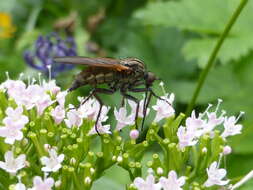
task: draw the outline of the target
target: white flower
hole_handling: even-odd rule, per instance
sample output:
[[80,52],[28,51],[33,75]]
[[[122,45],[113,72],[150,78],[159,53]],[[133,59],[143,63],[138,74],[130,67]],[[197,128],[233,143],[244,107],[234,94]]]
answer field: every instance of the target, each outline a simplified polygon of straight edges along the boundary
[[61,106],[59,105],[55,107],[56,108],[51,111],[51,115],[53,118],[56,124],[58,124],[62,122],[65,117],[65,109]]
[[[143,111],[144,105],[144,99],[142,99],[139,104],[139,106],[138,117],[142,118],[144,117],[143,114],[144,109]],[[132,111],[131,111],[133,116],[134,116],[135,118],[137,105],[134,101],[128,100],[128,102],[130,106]],[[146,115],[148,115],[150,111],[150,108],[147,108],[146,113]]]
[[139,131],[136,129],[132,129],[129,134],[130,138],[134,140],[136,140],[139,136]]
[[37,100],[35,104],[37,109],[38,114],[39,116],[43,114],[44,110],[49,106],[54,103],[54,100],[53,102],[48,94],[45,94],[41,96],[39,100]]
[[237,134],[240,134],[241,133],[242,125],[240,124],[236,124],[237,120],[238,122],[238,117],[237,119],[233,116],[229,117],[225,117],[224,123],[224,127],[225,129],[223,133],[220,135],[224,138],[225,138],[229,136],[233,136]]
[[83,121],[82,115],[80,111],[73,109],[71,109],[67,114],[67,119],[64,120],[67,126],[67,127],[72,128],[70,127],[74,126],[80,127],[82,125]]
[[178,128],[177,135],[177,136],[179,140],[179,145],[180,149],[182,149],[187,146],[192,146],[196,144],[197,142],[196,137],[194,133],[191,131],[186,129],[188,128],[181,126]]
[[131,125],[134,124],[134,116],[132,114],[128,116],[127,115],[127,111],[125,107],[121,107],[118,112],[116,108],[114,110],[114,114],[117,121],[116,131],[117,130],[119,131],[120,130],[127,125]]
[[14,190],[26,190],[26,186],[22,183],[20,182],[15,185]]
[[56,93],[60,92],[60,86],[59,88],[56,84],[56,81],[54,80],[50,80],[49,82],[43,81],[43,89],[46,91],[48,91],[52,93],[53,94],[58,94]]
[[64,154],[61,154],[58,156],[55,149],[54,150],[53,148],[48,150],[49,154],[49,157],[44,156],[40,159],[43,165],[44,165],[46,166],[42,167],[42,171],[47,172],[55,172],[59,170],[62,166],[61,164],[64,159]]
[[161,185],[159,183],[155,183],[155,177],[151,174],[149,174],[146,179],[146,180],[143,179],[139,177],[135,178],[134,182],[133,183],[135,187],[139,190],[159,190],[161,189]]
[[64,92],[59,92],[56,97],[57,102],[58,102],[61,107],[64,107],[65,103],[65,99],[67,94],[67,91],[62,91]]
[[224,117],[225,111],[222,112],[220,116],[217,116],[217,113],[219,109],[221,102],[222,104],[222,99],[218,99],[218,102],[216,108],[214,112],[208,112],[208,109],[212,107],[212,106],[210,103],[206,110],[203,114],[203,116],[206,112],[208,119],[208,120],[206,124],[206,126],[204,126],[204,133],[208,133],[212,132],[215,127],[219,125],[224,121]]
[[193,110],[191,114],[191,117],[188,117],[186,120],[186,125],[187,131],[189,131],[193,133],[194,133],[194,135],[198,137],[202,135],[203,131],[203,127],[206,125],[206,121],[204,120],[200,117],[196,117],[195,110]]
[[227,145],[227,147],[226,145],[223,149],[223,154],[226,155],[230,154],[232,152],[232,148],[231,147]]
[[219,125],[224,121],[224,117],[223,116],[225,112],[224,112],[218,117],[216,114],[216,112],[211,112],[209,113],[208,111],[207,115],[208,117],[208,121],[205,127],[205,130],[208,132],[212,131],[215,127]]
[[12,151],[7,151],[4,156],[5,160],[5,162],[0,161],[0,168],[1,168],[8,172],[12,174],[15,174],[16,172],[24,167],[25,167],[26,156],[27,155],[23,154],[20,155],[16,158],[15,159]]
[[28,111],[29,110],[32,109],[35,105],[41,98],[42,96],[46,95],[46,94],[43,88],[40,86],[36,84],[34,85],[29,85],[27,88],[16,101],[17,102],[19,102],[19,104],[24,105]]
[[4,137],[5,139],[5,143],[10,144],[14,144],[15,140],[16,140],[20,141],[23,137],[23,133],[22,132],[20,129],[15,129],[17,128],[9,126],[7,127],[0,127],[0,137]]
[[159,181],[160,181],[161,187],[162,185],[163,190],[184,190],[180,187],[183,186],[185,183],[185,176],[181,176],[180,178],[177,178],[177,176],[176,172],[172,170],[172,171],[169,172],[168,177],[169,178],[161,177]]
[[79,111],[80,111],[82,119],[83,118],[93,119],[97,111],[98,110],[95,110],[93,105],[95,101],[96,100],[91,98],[89,99],[84,103],[82,103],[83,99],[84,98],[80,98],[80,101],[81,105],[78,110]]
[[[99,102],[95,99],[90,99],[83,103],[78,110],[80,112],[80,116],[83,118],[92,119],[90,120],[96,121],[100,106]],[[108,114],[110,107],[105,106],[103,105],[100,115],[99,120],[101,122],[105,122],[108,118],[107,114]],[[79,98],[82,103],[83,99],[84,98]]]
[[33,183],[33,187],[30,189],[28,190],[51,190],[54,185],[54,179],[52,178],[48,178],[44,179],[44,182],[40,176],[36,176],[35,178],[34,176]]
[[[219,116],[217,116],[217,114],[220,104],[223,101],[220,99],[219,98],[218,103],[214,112],[208,112],[208,111],[212,106],[210,103],[204,112],[199,114],[199,117],[196,117],[195,111],[193,109],[191,116],[186,119],[186,127],[189,132],[189,130],[192,131],[195,135],[197,137],[199,137],[204,134],[209,133],[210,133],[211,136],[213,133],[214,128],[219,125],[224,121],[224,117],[225,112],[221,112],[223,113]],[[207,119],[204,119],[204,117],[207,117]]]
[[[108,116],[107,115],[110,109],[109,105],[108,107],[104,105],[103,105],[99,119],[100,122],[105,122],[108,118]],[[92,110],[93,109],[94,113],[91,117],[90,115],[90,119],[92,119],[94,121],[96,121],[100,106],[99,102],[96,99],[93,104]]]
[[218,168],[218,164],[216,161],[212,163],[209,168],[207,168],[208,179],[207,180],[204,184],[204,186],[209,187],[214,185],[218,185],[222,186],[228,184],[229,180],[221,180],[226,176],[226,172],[227,173],[225,169],[220,169]]
[[7,89],[7,92],[9,96],[16,100],[16,99],[20,97],[21,94],[25,91],[26,87],[25,83],[22,81],[18,80],[16,81],[12,80],[8,80],[3,83],[2,84],[3,87]]
[[[158,99],[156,105],[152,106],[152,107],[156,112],[157,110],[156,116],[154,120],[154,122],[158,122],[163,119],[166,118],[170,117],[170,116],[174,115],[175,111],[173,107],[171,105],[174,100],[174,94],[172,93],[169,98],[166,96],[160,97],[164,99],[165,100],[162,100]],[[167,101],[170,103],[169,105],[167,102]]]
[[6,115],[8,116],[3,119],[3,122],[7,128],[8,127],[10,126],[15,128],[16,129],[22,129],[28,122],[29,121],[27,116],[23,115],[23,108],[20,106],[15,109],[11,108],[13,107],[8,107],[6,110]]
[[86,185],[89,185],[91,182],[92,181],[90,177],[85,177],[84,182]]
[[[111,134],[110,127],[110,125],[102,125],[101,121],[100,123],[99,121],[97,125],[97,129],[100,135],[101,134]],[[97,133],[97,132],[95,128],[95,124],[92,129],[89,131],[88,135],[98,134]]]

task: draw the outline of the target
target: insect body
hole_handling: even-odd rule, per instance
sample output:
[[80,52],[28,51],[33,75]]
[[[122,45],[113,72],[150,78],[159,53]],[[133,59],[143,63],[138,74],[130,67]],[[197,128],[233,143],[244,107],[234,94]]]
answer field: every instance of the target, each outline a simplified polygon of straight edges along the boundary
[[[100,104],[100,106],[95,125],[96,130],[99,134],[97,127],[103,104],[103,103],[98,94],[112,94],[119,90],[123,97],[123,99],[129,99],[135,102],[137,106],[136,107],[135,122],[138,116],[139,110],[139,100],[127,92],[145,92],[145,97],[144,102],[142,128],[143,126],[146,114],[146,111],[152,95],[160,99],[162,99],[155,94],[151,88],[154,81],[159,79],[152,73],[147,71],[145,65],[141,60],[134,58],[119,59],[101,58],[91,58],[72,56],[74,57],[58,57],[54,59],[55,62],[71,64],[78,64],[88,66],[84,70],[77,75],[72,85],[68,90],[71,91],[85,85],[89,85],[94,87],[90,94],[82,103],[82,104],[86,102],[89,98],[93,96],[97,99]],[[102,84],[107,84],[108,88],[98,88]],[[142,88],[139,86],[144,86]]]

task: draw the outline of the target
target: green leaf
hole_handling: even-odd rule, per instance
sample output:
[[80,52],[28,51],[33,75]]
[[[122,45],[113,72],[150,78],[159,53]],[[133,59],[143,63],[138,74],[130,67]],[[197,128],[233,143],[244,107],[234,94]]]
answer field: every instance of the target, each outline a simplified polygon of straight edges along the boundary
[[[253,46],[253,38],[248,36],[244,37],[229,37],[224,43],[218,54],[218,56],[220,59],[222,63],[227,63],[231,60],[235,60],[238,61],[242,56],[246,56],[252,48]],[[214,47],[217,40],[217,38],[206,38],[202,39],[194,39],[187,41],[183,49],[183,53],[186,59],[188,60],[197,59],[198,64],[200,67],[204,67],[207,62],[211,52]]]
[[[218,98],[222,98],[226,100],[232,95],[239,89],[239,85],[238,81],[236,81],[233,71],[233,67],[229,65],[222,65],[224,66],[219,66],[212,70],[209,74],[207,78],[206,83],[200,93],[200,95],[197,101],[198,104],[205,104],[217,101]],[[196,81],[175,81],[171,86],[176,95],[176,98],[178,98],[180,102],[188,103],[190,100],[191,96],[188,94],[192,94],[194,90],[196,85]]]
[[[205,65],[214,45],[224,28],[229,19],[232,15],[239,3],[237,0],[204,0],[206,1],[198,0],[183,0],[181,1],[157,2],[148,4],[148,6],[136,12],[135,18],[139,19],[141,23],[154,26],[171,26],[198,34],[195,38],[189,40],[183,49],[183,53],[187,60],[197,59],[198,64],[202,67]],[[240,16],[238,20],[230,33],[229,37],[225,40],[224,45],[218,55],[218,57],[222,62],[227,63],[232,60],[237,60],[243,56],[248,54],[253,48],[253,42],[251,32],[253,28],[252,20],[253,14],[252,10],[253,6],[253,2],[250,0],[247,6]]]
[[111,190],[123,190],[125,189],[125,185],[130,183],[130,180],[127,172],[123,169],[117,166],[114,166],[107,170],[106,169],[105,175],[94,183],[92,187],[92,190],[110,189]]

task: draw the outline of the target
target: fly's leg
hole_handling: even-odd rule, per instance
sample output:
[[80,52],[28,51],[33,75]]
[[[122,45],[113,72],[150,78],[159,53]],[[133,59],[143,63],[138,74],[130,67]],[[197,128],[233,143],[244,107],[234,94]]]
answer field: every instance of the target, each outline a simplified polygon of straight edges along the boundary
[[87,97],[83,100],[82,101],[79,105],[78,108],[82,105],[86,103],[93,95],[94,94],[96,89],[93,89]]
[[95,123],[95,129],[98,134],[99,136],[100,134],[98,130],[98,127],[97,127],[99,120],[102,110],[103,105],[104,105],[102,101],[98,95],[99,94],[112,94],[116,91],[113,89],[106,89],[100,88],[96,88],[94,89],[93,89],[89,96],[85,99],[92,97],[90,96],[94,96],[98,102],[99,104],[99,109]]
[[[133,88],[129,89],[129,91],[134,92],[145,92],[145,97],[143,107],[143,117],[141,126],[141,130],[143,130],[144,124],[144,123],[146,116],[148,106],[151,99],[151,95],[150,93],[148,97],[148,95],[149,89],[147,88]],[[137,116],[138,118],[138,113]]]
[[[141,128],[142,131],[143,129],[145,120],[147,112],[148,107],[151,100],[152,94],[151,93],[147,94],[149,93],[145,93],[145,98],[143,108],[143,118]],[[146,99],[146,103],[145,105],[145,101]]]
[[[145,96],[143,106],[143,116],[146,116],[145,110],[145,106],[147,110],[146,102],[147,104],[148,91],[145,91]],[[142,123],[142,127],[143,129],[143,125]]]
[[125,91],[121,91],[121,93],[123,97],[123,98],[131,100],[135,102],[136,104],[136,109],[135,118],[135,122],[136,128],[138,128],[137,119],[138,119],[139,107],[139,100],[136,98],[128,94],[127,95]]
[[146,88],[135,88],[129,89],[129,91],[134,92],[147,92],[148,91],[149,92],[155,97],[160,100],[164,101],[170,105],[172,104],[167,100],[163,98],[162,98],[156,94],[155,93],[150,87]]
[[121,102],[121,106],[122,108],[125,104],[125,99],[123,95]]
[[[143,118],[141,128],[142,131],[143,129],[145,120],[148,107],[151,100],[152,95],[158,99],[164,101],[170,105],[171,105],[171,103],[165,99],[162,98],[155,94],[151,88],[149,87],[145,88],[133,88],[129,89],[129,91],[134,92],[145,92],[145,97],[143,107]],[[149,95],[148,93],[149,91]]]
[[103,105],[104,105],[102,101],[96,93],[93,94],[96,99],[99,103],[99,109],[96,120],[95,125],[95,129],[98,135],[100,135],[99,131],[98,130],[98,126],[97,128],[98,123],[101,113]]
[[149,90],[152,95],[158,99],[164,101],[168,104],[171,105],[171,103],[167,100],[163,98],[159,97],[161,96],[156,95],[154,91],[150,88]]
[[68,110],[78,109],[82,106],[81,105],[85,104],[94,94],[96,89],[97,88],[93,89],[90,93],[85,99],[81,101],[79,105],[78,104],[77,108],[73,107],[74,108],[69,108]]

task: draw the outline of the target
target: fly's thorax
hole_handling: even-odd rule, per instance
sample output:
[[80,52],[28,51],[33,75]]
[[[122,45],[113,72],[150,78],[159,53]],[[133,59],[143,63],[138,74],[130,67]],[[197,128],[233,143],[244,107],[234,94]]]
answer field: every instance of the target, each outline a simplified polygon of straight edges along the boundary
[[146,68],[145,69],[145,64],[140,60],[136,58],[128,58],[120,60],[120,64],[121,64],[128,67],[132,69],[132,71],[137,72],[145,72]]
[[118,87],[121,88],[121,87],[125,87],[127,88],[131,86],[135,86],[136,83],[140,81],[145,81],[144,78],[144,73],[142,72],[138,72],[138,71],[136,72],[129,72],[131,73],[123,72],[117,73],[115,81],[116,82]]

